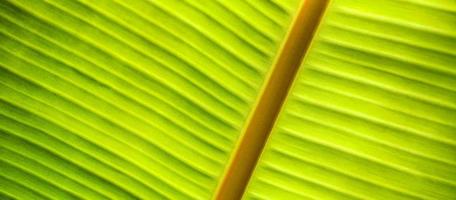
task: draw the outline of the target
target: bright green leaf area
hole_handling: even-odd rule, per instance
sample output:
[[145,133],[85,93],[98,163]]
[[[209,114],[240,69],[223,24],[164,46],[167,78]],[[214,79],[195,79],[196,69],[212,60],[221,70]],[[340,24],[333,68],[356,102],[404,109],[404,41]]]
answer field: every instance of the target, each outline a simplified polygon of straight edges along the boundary
[[37,199],[47,198],[56,199],[208,199],[212,196],[247,117],[252,107],[300,1],[225,0],[221,1],[177,0],[118,0],[75,1],[71,0],[13,0],[0,2],[0,198]]
[[356,0],[334,0],[329,7],[316,38],[303,63],[268,142],[244,197],[248,199],[444,199],[456,199],[456,0],[374,0],[370,1]]

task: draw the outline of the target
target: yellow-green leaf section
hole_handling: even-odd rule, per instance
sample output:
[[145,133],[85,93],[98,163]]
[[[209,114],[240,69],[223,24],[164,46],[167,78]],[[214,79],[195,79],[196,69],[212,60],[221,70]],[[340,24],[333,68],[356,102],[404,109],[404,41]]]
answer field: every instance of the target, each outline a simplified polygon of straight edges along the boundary
[[0,2],[0,198],[25,199],[208,199],[212,196],[247,117],[252,108],[300,1],[224,0],[217,1],[179,0],[118,0],[75,1],[71,0],[12,0]]
[[452,0],[379,0],[372,1],[352,0],[333,0],[296,79],[245,194],[244,199],[436,199],[456,199],[456,2]]

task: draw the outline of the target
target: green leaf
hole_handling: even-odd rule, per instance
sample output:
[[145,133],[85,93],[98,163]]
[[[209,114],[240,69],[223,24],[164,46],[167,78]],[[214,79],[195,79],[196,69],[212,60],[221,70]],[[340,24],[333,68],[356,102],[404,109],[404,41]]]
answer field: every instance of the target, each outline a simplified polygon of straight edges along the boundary
[[[282,69],[295,69],[291,61],[307,53],[244,195],[248,199],[456,199],[456,2],[452,0],[332,0],[309,51],[289,51],[293,47],[308,47],[296,41],[309,41],[313,38],[285,36],[288,29],[311,35],[313,28],[303,31],[304,24],[289,26],[297,11],[325,1],[306,0],[307,4],[297,0],[136,0],[132,1],[122,0],[9,0],[0,3],[0,199],[199,199],[222,198],[216,188],[226,182],[231,173],[240,173],[239,167],[254,166],[250,161],[232,156],[260,152],[262,140],[255,145],[259,148],[238,145],[255,134],[265,141],[271,124],[261,122],[274,121],[276,114],[260,115],[269,104],[260,102],[276,102],[279,106],[284,95],[264,99],[270,85],[285,90],[293,73]],[[265,130],[248,132],[246,128],[255,121]],[[298,13],[318,19],[321,11]],[[304,17],[297,21],[314,25],[318,22]],[[288,67],[277,68],[280,58]]]
[[456,1],[384,0],[372,1],[334,0],[329,8],[314,42],[305,59],[268,142],[247,190],[245,199],[456,199]]
[[299,1],[195,1],[147,0],[124,1],[99,0],[95,1],[51,0],[0,1],[0,157],[0,196],[23,199],[72,199],[76,198],[91,199],[207,199],[212,196],[248,114],[251,110],[290,22]]

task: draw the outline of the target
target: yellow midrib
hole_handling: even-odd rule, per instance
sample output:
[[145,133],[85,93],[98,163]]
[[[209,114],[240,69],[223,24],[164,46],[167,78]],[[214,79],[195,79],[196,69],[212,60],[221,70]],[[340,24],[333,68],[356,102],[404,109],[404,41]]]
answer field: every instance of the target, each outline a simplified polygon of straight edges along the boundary
[[271,71],[263,85],[261,92],[243,130],[239,140],[222,177],[213,198],[218,200],[231,199],[239,199],[241,198],[265,144],[279,112],[285,99],[303,58],[308,50],[321,18],[327,6],[329,0],[304,0],[301,4],[275,61]]

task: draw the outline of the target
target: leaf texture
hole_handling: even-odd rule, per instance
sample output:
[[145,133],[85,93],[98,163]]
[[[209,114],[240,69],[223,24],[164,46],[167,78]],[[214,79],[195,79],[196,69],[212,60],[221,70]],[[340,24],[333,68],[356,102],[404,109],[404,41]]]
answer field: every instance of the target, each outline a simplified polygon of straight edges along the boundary
[[303,63],[288,97],[245,194],[244,199],[456,199],[456,1],[384,0],[373,1],[349,0],[334,0],[329,7],[316,38]]
[[0,2],[0,190],[1,198],[35,199],[207,199],[212,196],[230,154],[269,70],[277,50],[282,41],[299,1],[245,1],[147,0],[125,1],[99,0],[95,1],[51,0],[15,0]]

